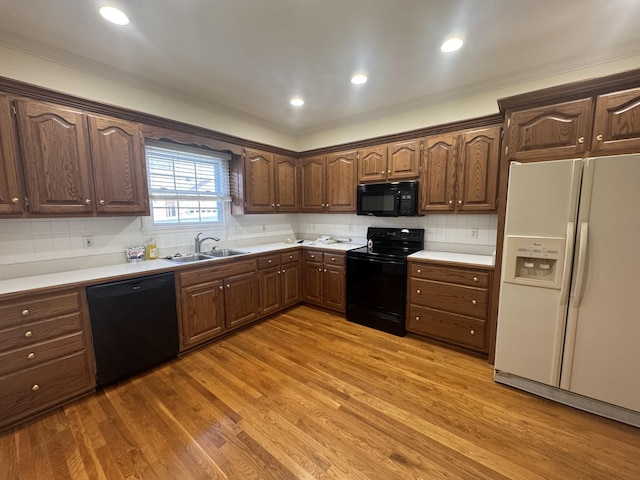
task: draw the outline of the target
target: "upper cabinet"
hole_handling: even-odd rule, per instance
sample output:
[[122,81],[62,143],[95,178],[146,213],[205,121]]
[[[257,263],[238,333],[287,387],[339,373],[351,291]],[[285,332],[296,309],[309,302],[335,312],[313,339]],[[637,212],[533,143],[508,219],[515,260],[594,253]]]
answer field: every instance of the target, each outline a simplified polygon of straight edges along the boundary
[[302,198],[301,211],[307,213],[317,213],[334,212],[351,213],[356,211],[357,161],[357,151],[352,151],[330,154],[326,157],[312,157],[301,160],[301,194]]
[[421,211],[426,212],[491,212],[496,210],[499,156],[500,152],[500,127],[496,126],[458,133],[451,133],[426,138],[422,152],[421,201]]
[[364,149],[358,152],[358,179],[360,183],[401,181],[417,179],[419,175],[419,164],[421,140],[418,139]]
[[25,199],[22,184],[22,179],[19,167],[17,151],[13,129],[11,122],[11,111],[9,99],[5,96],[0,96],[0,215],[9,215],[22,214],[25,209]]
[[245,213],[287,213],[299,211],[299,204],[298,169],[296,159],[256,150],[245,149],[244,155],[245,201]]
[[595,111],[592,141],[592,153],[596,155],[622,154],[640,152],[640,88],[627,90],[608,94],[597,97]]
[[143,139],[140,124],[112,118],[89,115],[81,111],[56,105],[26,100],[16,100],[15,105],[18,135],[22,154],[29,212],[34,214],[73,215],[79,214],[136,215],[149,213]]

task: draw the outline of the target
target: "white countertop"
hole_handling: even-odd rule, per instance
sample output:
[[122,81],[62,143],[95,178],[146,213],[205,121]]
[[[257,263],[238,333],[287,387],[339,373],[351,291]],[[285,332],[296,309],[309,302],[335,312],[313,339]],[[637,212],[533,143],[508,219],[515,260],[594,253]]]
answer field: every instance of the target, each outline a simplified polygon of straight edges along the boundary
[[[204,265],[213,265],[217,260],[205,262],[186,264],[177,264],[167,260],[160,259],[156,260],[72,270],[0,281],[0,295],[51,287],[78,284],[96,284],[105,281],[111,281],[115,278],[150,275],[160,271],[175,270]],[[294,243],[288,244],[283,242],[236,248],[251,254],[257,254],[302,247],[339,251],[344,252],[364,245],[356,243],[334,243],[326,244],[305,240],[302,244]],[[488,266],[493,266],[493,257],[489,255],[477,255],[423,250],[409,256],[410,259],[420,259]],[[232,258],[242,258],[242,256],[236,256]]]

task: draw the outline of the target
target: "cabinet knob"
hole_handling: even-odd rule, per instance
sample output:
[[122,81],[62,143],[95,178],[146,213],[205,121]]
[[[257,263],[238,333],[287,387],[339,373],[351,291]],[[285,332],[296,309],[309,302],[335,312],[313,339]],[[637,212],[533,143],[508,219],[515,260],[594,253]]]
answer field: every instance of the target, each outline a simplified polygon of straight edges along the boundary
[[417,273],[420,274],[422,273],[421,269],[417,269]]
[[380,172],[382,176],[383,175],[385,174],[384,170]]
[[318,268],[318,271],[321,272],[322,270],[322,268]]
[[462,200],[458,200],[457,203],[458,205],[462,205]]
[[25,309],[21,312],[22,316],[27,316],[29,314],[29,310],[27,309]]
[[33,392],[34,390],[34,392],[39,390],[40,388],[38,384],[34,384],[31,389]]
[[289,259],[293,259],[293,256],[291,255],[290,254]]
[[91,203],[91,199],[85,199],[85,202],[83,202],[87,205],[89,205]]
[[11,201],[13,204],[17,204],[19,202],[19,198],[17,197],[13,197],[11,200]]
[[327,269],[324,269],[325,274],[327,271]]
[[275,208],[275,204],[271,203],[273,204],[271,204],[272,208]]
[[280,269],[278,272],[277,270],[277,274],[280,275],[281,273]]
[[272,262],[272,260],[268,260],[268,263],[271,264]]
[[219,287],[220,290],[223,290],[223,286],[221,284]]
[[276,207],[279,208],[280,206],[279,202],[277,205],[276,203]]
[[27,355],[28,360],[29,359],[34,359],[35,357],[35,353],[31,352]]
[[315,255],[311,254],[313,255],[310,255],[310,258],[315,258]]
[[322,202],[321,207],[324,208],[325,206],[324,202],[323,204]]
[[453,200],[449,200],[448,203],[449,205],[453,205]]
[[30,331],[26,331],[24,335],[27,339],[28,338],[32,337],[33,334],[32,331],[28,330]]
[[387,170],[387,173],[390,174],[391,172],[391,170]]
[[284,268],[282,271],[283,275],[286,271]]
[[105,200],[101,199],[99,202],[100,205],[105,205]]
[[474,305],[478,304],[477,303],[477,302],[474,298],[471,303]]
[[603,139],[603,135],[597,135],[596,138],[597,141],[602,141]]
[[331,257],[331,260],[334,261],[335,261],[335,257]]
[[579,137],[578,139],[578,143],[581,144],[583,144],[585,139],[583,138],[585,137]]
[[226,287],[228,290],[230,288],[230,284],[227,284]]
[[419,322],[420,321],[420,317],[418,315],[417,317],[416,315],[415,320]]
[[478,281],[478,278],[477,277],[473,277],[473,281],[476,282]]
[[417,294],[421,294],[421,290],[419,289],[417,289],[416,292]]
[[475,335],[475,331],[474,330],[470,330],[470,335],[473,335],[471,336]]

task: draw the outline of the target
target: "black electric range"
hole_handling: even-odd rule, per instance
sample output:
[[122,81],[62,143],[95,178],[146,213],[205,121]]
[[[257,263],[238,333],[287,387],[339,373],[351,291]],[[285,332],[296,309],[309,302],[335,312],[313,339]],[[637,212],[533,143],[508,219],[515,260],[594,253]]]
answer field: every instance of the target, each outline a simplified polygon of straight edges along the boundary
[[405,327],[407,256],[424,248],[424,229],[369,227],[367,234],[368,246],[346,251],[347,262],[346,313],[347,320],[399,336],[404,336],[406,332]]

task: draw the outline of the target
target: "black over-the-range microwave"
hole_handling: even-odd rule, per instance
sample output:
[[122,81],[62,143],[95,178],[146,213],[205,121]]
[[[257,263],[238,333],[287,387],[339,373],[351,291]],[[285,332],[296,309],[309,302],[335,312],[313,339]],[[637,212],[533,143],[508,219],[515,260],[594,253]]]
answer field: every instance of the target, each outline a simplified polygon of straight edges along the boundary
[[385,216],[418,216],[418,181],[409,181],[407,182],[398,182],[378,184],[362,184],[357,186],[357,214],[362,215]]

